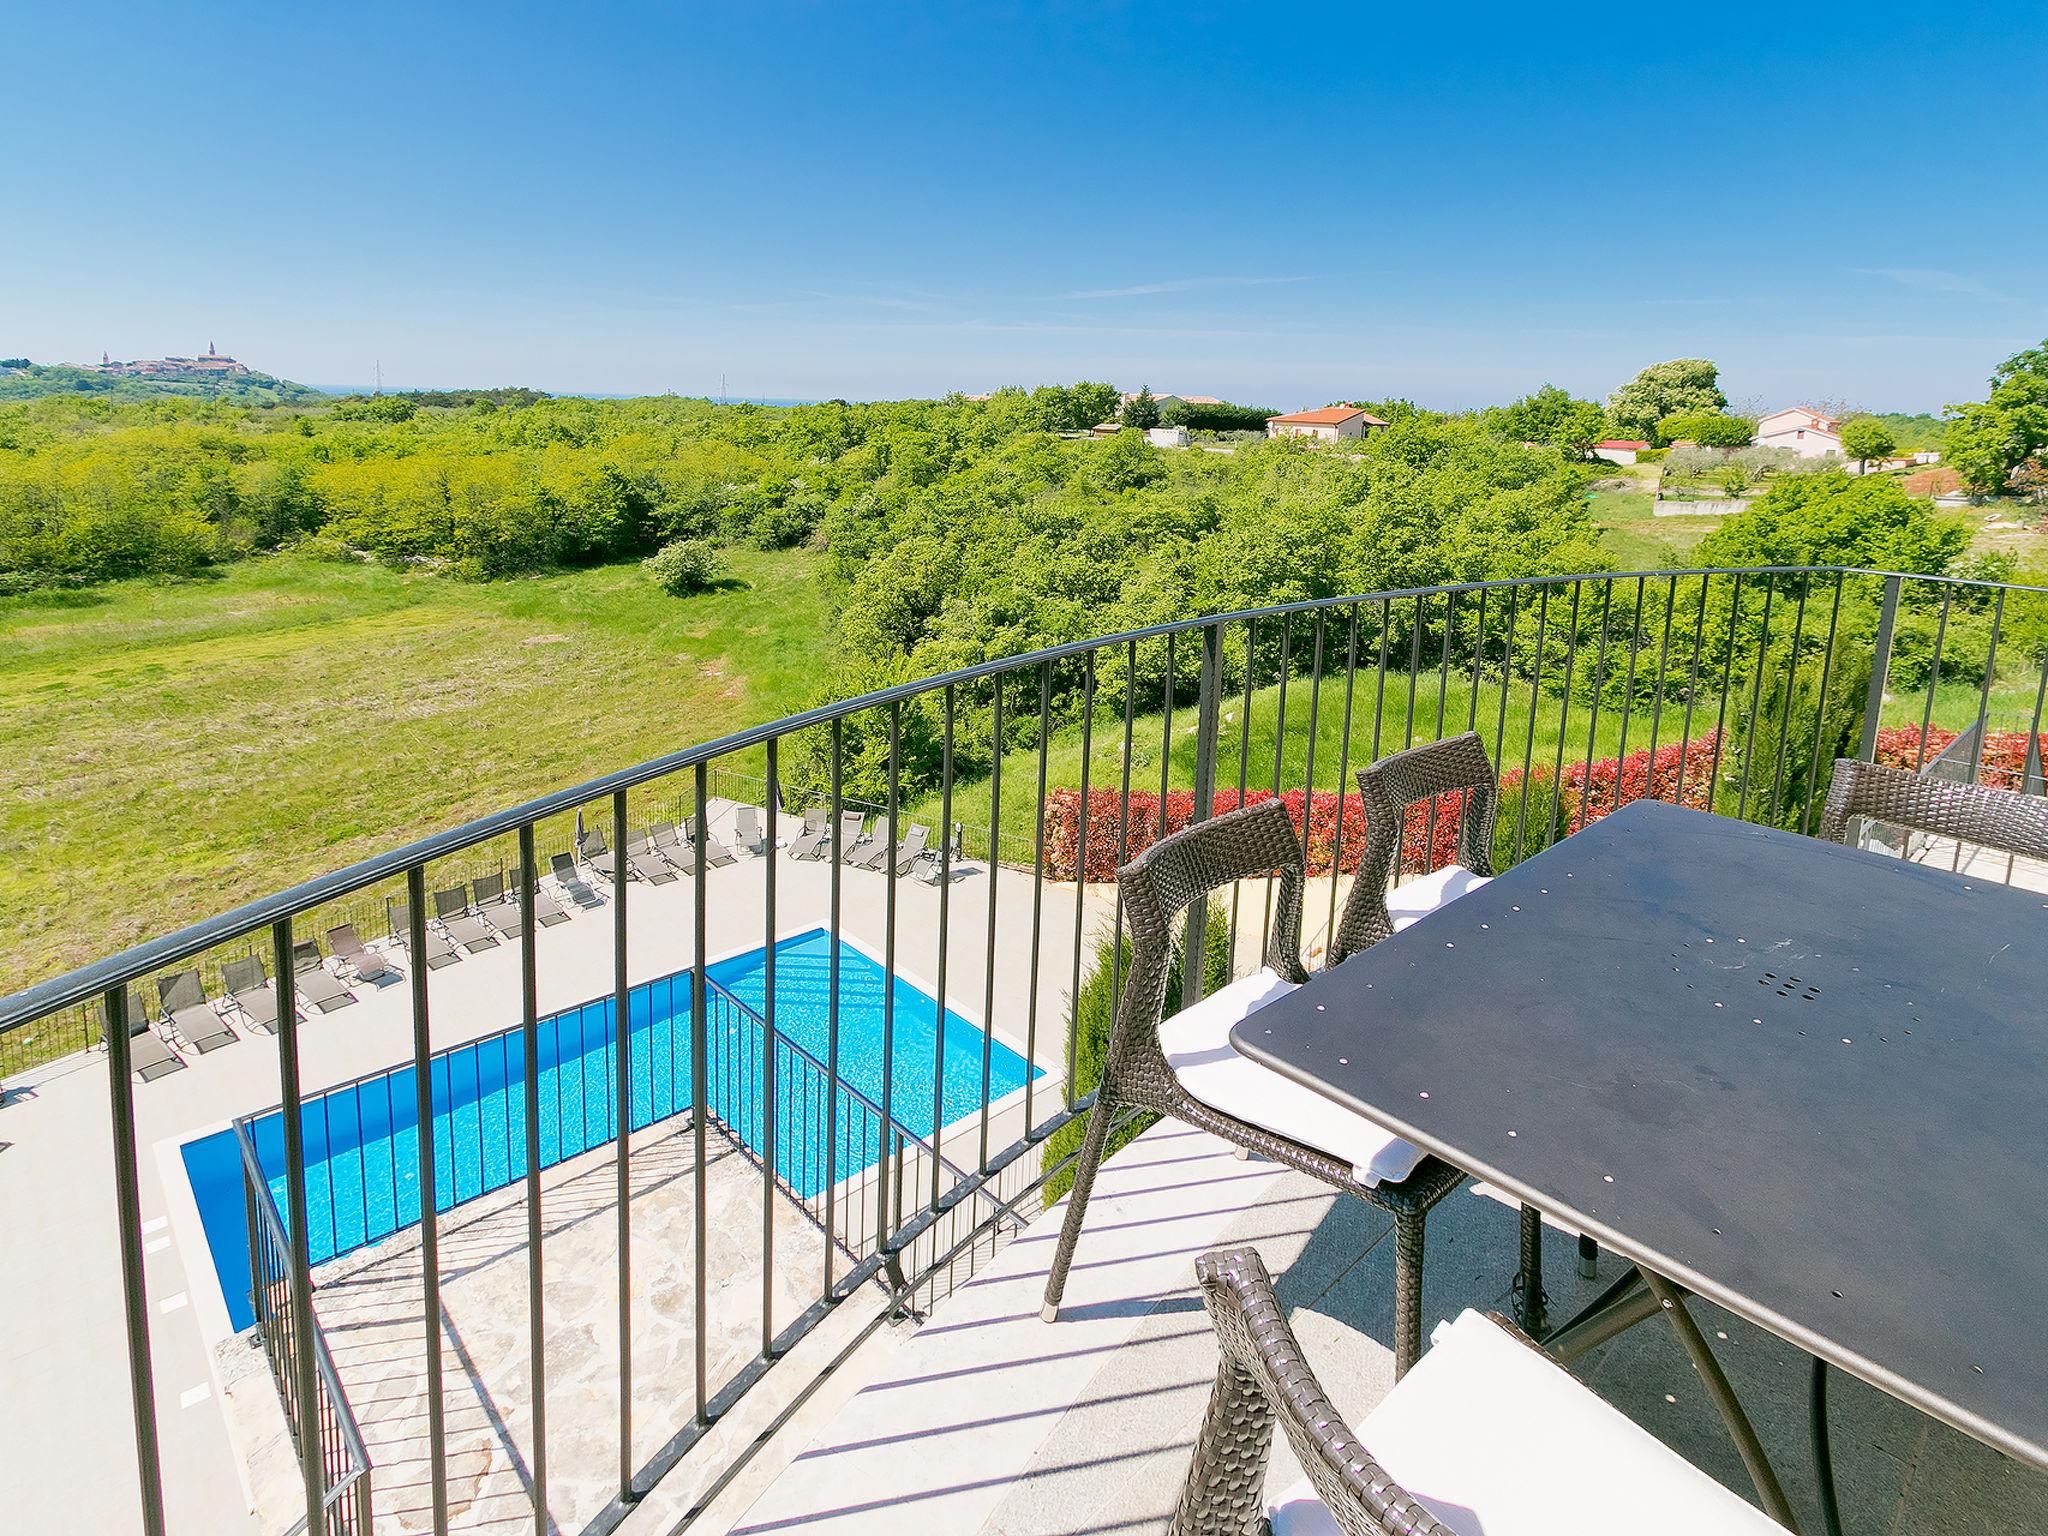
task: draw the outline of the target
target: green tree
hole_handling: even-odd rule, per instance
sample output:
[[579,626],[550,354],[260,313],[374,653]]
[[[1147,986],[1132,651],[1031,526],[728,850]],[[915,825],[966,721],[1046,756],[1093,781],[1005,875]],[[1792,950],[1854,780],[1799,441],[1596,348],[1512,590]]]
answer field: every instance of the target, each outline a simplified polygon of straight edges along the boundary
[[1126,427],[1144,430],[1161,425],[1161,408],[1147,386],[1141,386],[1140,392],[1124,404],[1121,416],[1122,424]]
[[1856,477],[1839,470],[1774,477],[1768,490],[1747,510],[1732,516],[1698,545],[1698,562],[1715,567],[1841,565],[1930,574],[1943,573],[1968,547],[1970,532],[1960,521],[1939,516],[1928,499],[1909,497],[1894,478]]
[[1739,448],[1749,446],[1755,434],[1755,420],[1708,409],[1687,409],[1666,414],[1655,425],[1656,441],[1664,443],[1688,440],[1702,447],[1717,448]]
[[1571,453],[1582,455],[1609,430],[1605,411],[1595,402],[1577,399],[1561,388],[1547,383],[1537,391],[1510,404],[1485,412],[1486,425],[1513,441],[1549,443]]
[[1997,495],[2010,491],[2014,475],[2048,450],[2048,341],[2007,358],[1992,374],[1987,402],[1948,406],[1950,420],[1943,443],[1943,461],[1957,470],[1966,486],[1978,494]]
[[1887,458],[1896,451],[1896,439],[1890,428],[1880,419],[1869,416],[1857,416],[1842,422],[1840,434],[1844,455],[1858,460],[1859,470],[1867,469],[1868,461],[1874,458]]
[[1674,412],[1688,410],[1724,411],[1728,403],[1718,384],[1718,368],[1706,359],[1679,359],[1652,364],[1609,397],[1608,416],[1614,430],[1627,436],[1654,440],[1658,422]]

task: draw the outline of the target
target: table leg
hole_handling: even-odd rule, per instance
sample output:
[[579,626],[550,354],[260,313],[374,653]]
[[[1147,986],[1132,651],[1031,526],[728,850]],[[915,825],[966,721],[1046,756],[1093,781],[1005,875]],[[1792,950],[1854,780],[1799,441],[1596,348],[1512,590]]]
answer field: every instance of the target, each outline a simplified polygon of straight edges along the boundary
[[1644,1269],[1641,1277],[1663,1308],[1724,1422],[1757,1490],[1767,1515],[1791,1531],[1798,1529],[1785,1494],[1750,1423],[1719,1364],[1684,1304],[1681,1292],[1668,1281]]
[[1644,1289],[1640,1273],[1631,1263],[1620,1276],[1575,1316],[1540,1339],[1541,1346],[1562,1363],[1568,1363],[1656,1314],[1661,1308],[1654,1295]]
[[1810,1426],[1819,1498],[1827,1536],[1843,1536],[1836,1491],[1827,1412],[1827,1364],[1816,1356],[1812,1362],[1810,1401]]
[[1520,1265],[1512,1283],[1512,1293],[1516,1324],[1531,1337],[1539,1337],[1547,1330],[1546,1297],[1542,1281],[1541,1258],[1541,1214],[1533,1207],[1524,1203],[1520,1208]]

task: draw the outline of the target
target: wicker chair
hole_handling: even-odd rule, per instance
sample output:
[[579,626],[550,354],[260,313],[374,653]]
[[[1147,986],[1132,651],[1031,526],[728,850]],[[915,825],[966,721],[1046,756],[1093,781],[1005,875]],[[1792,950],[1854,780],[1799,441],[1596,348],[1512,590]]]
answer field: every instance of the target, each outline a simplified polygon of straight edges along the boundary
[[[1366,816],[1366,841],[1346,905],[1329,947],[1326,965],[1333,966],[1493,878],[1492,848],[1498,797],[1496,770],[1476,732],[1416,746],[1380,759],[1357,774]],[[1389,895],[1410,807],[1447,793],[1461,793],[1456,862],[1428,872]],[[1524,1205],[1520,1214],[1520,1266],[1514,1280],[1515,1309],[1522,1325],[1540,1334],[1546,1322],[1541,1272],[1540,1214]],[[1591,1239],[1580,1239],[1581,1271],[1590,1279],[1598,1253]]]
[[[1236,881],[1279,874],[1276,912],[1266,962],[1282,983],[1301,984],[1308,980],[1299,956],[1305,857],[1288,814],[1278,801],[1266,801],[1193,825],[1151,846],[1118,873],[1132,934],[1132,960],[1074,1175],[1073,1189],[1045,1291],[1043,1317],[1055,1321],[1111,1121],[1120,1110],[1135,1109],[1167,1115],[1303,1172],[1393,1214],[1396,1240],[1396,1372],[1405,1372],[1420,1353],[1424,1221],[1428,1211],[1461,1183],[1463,1174],[1430,1156],[1412,1158],[1405,1177],[1366,1182],[1353,1161],[1212,1108],[1185,1087],[1160,1040],[1165,992],[1172,960],[1174,920],[1193,903]],[[1352,1115],[1351,1122],[1371,1130],[1370,1122]]]
[[[1492,845],[1498,797],[1496,772],[1477,733],[1413,747],[1381,759],[1357,774],[1366,820],[1366,839],[1357,873],[1325,961],[1330,966],[1392,934],[1419,916],[1493,875]],[[1395,893],[1400,910],[1390,909],[1388,896],[1409,807],[1449,792],[1462,793],[1457,862],[1425,875]]]
[[[1662,1536],[1783,1535],[1765,1515],[1691,1466],[1584,1387],[1504,1319],[1469,1311],[1437,1329],[1437,1345],[1421,1368],[1403,1379],[1354,1433],[1336,1412],[1299,1349],[1257,1252],[1245,1248],[1205,1254],[1195,1266],[1222,1356],[1170,1536],[1277,1536],[1338,1529],[1350,1536],[1480,1536],[1485,1533],[1656,1531]],[[1276,1416],[1307,1477],[1268,1502],[1266,1474]],[[1403,1477],[1428,1500],[1408,1493]]]
[[1820,838],[1846,843],[1851,817],[1862,817],[2011,854],[2048,859],[2048,798],[1936,778],[1876,764],[1844,759],[1837,761],[1820,824]]

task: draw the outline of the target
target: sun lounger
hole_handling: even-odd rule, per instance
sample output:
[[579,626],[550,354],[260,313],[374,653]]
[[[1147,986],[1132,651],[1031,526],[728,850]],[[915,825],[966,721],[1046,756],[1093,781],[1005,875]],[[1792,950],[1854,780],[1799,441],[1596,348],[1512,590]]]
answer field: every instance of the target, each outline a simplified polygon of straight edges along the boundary
[[890,862],[892,846],[886,834],[886,819],[878,819],[875,834],[860,843],[856,851],[847,856],[844,862],[847,867],[874,870],[880,870]]
[[[461,958],[444,935],[429,924],[425,930],[425,962],[430,971],[456,962]],[[407,951],[411,960],[410,921],[409,905],[404,899],[387,898],[387,923],[391,934]]]
[[604,899],[582,878],[573,855],[562,852],[551,857],[551,873],[558,885],[569,899],[577,905],[585,908],[602,905]]
[[[149,1012],[143,1003],[139,990],[132,986],[127,991],[127,1017],[129,1033],[129,1064],[133,1075],[146,1082],[182,1069],[188,1064],[155,1033]],[[103,1039],[111,1037],[103,1001],[98,1008]]]
[[465,883],[437,891],[433,895],[437,920],[450,941],[470,953],[497,946],[499,939],[481,920],[468,912],[468,889]]
[[[719,867],[736,863],[735,857],[709,830],[707,824],[703,840],[703,851],[709,867]],[[694,823],[685,828],[690,845],[695,848]]]
[[929,857],[928,845],[930,829],[922,824],[914,824],[896,848],[892,867],[894,875],[901,877],[906,874],[922,859]]
[[833,856],[836,849],[838,859],[844,863],[864,841],[862,829],[865,818],[861,810],[842,811],[835,838],[828,838],[813,857],[824,859]]
[[829,816],[825,810],[815,808],[804,813],[803,830],[789,842],[787,851],[792,858],[809,859],[819,856],[818,850],[829,839]]
[[593,872],[609,881],[617,882],[617,865],[615,855],[609,850],[601,832],[593,829],[583,835],[578,844],[578,853],[582,860]]
[[380,982],[399,979],[401,973],[381,955],[369,948],[360,938],[352,924],[344,923],[328,930],[327,939],[330,952],[347,965],[358,982]]
[[[474,905],[478,913],[505,937],[516,938],[524,934],[526,927],[525,915],[516,886],[508,887],[504,875],[494,874],[476,879],[473,883]],[[545,889],[535,886],[533,909],[537,921],[544,927],[567,921],[568,917]]]
[[[569,920],[569,914],[561,909],[549,892],[536,881],[534,895],[534,916],[543,928]],[[509,875],[504,898],[517,904],[521,887],[522,871],[516,868]]]
[[240,1011],[247,1026],[269,1034],[275,1032],[278,1015],[276,991],[269,983],[266,969],[260,956],[250,955],[226,962],[222,971],[224,989]]
[[235,1043],[238,1038],[226,1022],[208,1002],[198,972],[187,969],[158,984],[159,999],[162,1011],[170,1017],[171,1024],[184,1038],[189,1048],[202,1054],[217,1048]]
[[354,995],[326,969],[316,939],[299,940],[294,948],[294,986],[297,997],[324,1013],[351,1005],[355,1000]]
[[677,868],[653,845],[650,832],[644,831],[629,841],[624,850],[628,866],[633,875],[654,884],[671,882],[677,878]]
[[650,830],[650,842],[657,852],[684,874],[694,874],[696,869],[696,849],[677,829],[673,823],[655,823]]
[[757,809],[750,805],[742,805],[736,810],[734,830],[735,841],[742,850],[753,856],[760,856],[768,852]]

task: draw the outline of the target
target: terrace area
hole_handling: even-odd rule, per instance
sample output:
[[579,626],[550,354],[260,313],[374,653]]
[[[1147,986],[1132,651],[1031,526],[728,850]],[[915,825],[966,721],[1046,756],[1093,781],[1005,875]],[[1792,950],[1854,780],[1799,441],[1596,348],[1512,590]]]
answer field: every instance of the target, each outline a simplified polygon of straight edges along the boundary
[[[0,1486],[21,1528],[280,1533],[313,1520],[330,1532],[881,1530],[1065,1533],[1164,1529],[1180,1493],[1218,1357],[1193,1270],[1204,1251],[1255,1244],[1322,1383],[1354,1425],[1394,1387],[1394,1241],[1382,1211],[1172,1119],[1150,1126],[1105,1162],[1059,1322],[1038,1315],[1064,1205],[1041,1188],[1072,1157],[1129,957],[1117,865],[1169,830],[1268,794],[1286,803],[1308,852],[1302,958],[1317,970],[1353,883],[1364,819],[1350,775],[1403,746],[1476,729],[1501,772],[1495,860],[1506,869],[1642,797],[1812,834],[1835,755],[2038,795],[2048,661],[2032,638],[2048,594],[1844,571],[1567,578],[1351,599],[1200,620],[996,664],[776,724],[515,809],[0,1003],[7,1070],[0,1142]],[[1839,1372],[1831,1421],[1845,1530],[1998,1533],[2048,1528],[2048,1477]],[[96,1001],[191,965],[218,1000],[224,959],[270,955],[347,918],[393,968],[381,985],[331,956],[321,968],[352,1000],[259,1030],[234,1005],[209,1004],[232,1043],[200,1051],[191,1021],[153,1020],[180,1068],[131,1083],[104,1046],[60,1052]],[[419,969],[383,907],[575,846],[568,822],[616,836],[667,816],[736,856],[612,882],[587,846],[574,864],[592,904],[545,872],[535,888],[566,914]],[[1750,1475],[1671,1330],[1638,1326],[1571,1362],[1577,1378],[1699,1469],[1752,1500]],[[1802,1350],[1721,1308],[1694,1305],[1807,1530],[1820,1530]],[[1517,1201],[1469,1181],[1429,1219],[1423,1326],[1469,1307],[1512,1313]],[[1961,878],[2048,892],[2048,862],[1870,823],[1861,844]],[[1273,928],[1276,882],[1259,877],[1219,892],[1199,991],[1256,971]],[[778,814],[774,845],[748,852],[742,820],[785,805],[864,814],[863,843],[799,858],[800,818]],[[1620,1276],[1611,1252],[1582,1275],[1574,1232],[1550,1224],[1542,1238],[1552,1318],[1569,1314]],[[894,818],[966,829],[903,875],[856,866],[886,840]],[[1397,886],[1448,860],[1459,808],[1433,805],[1406,826]],[[1921,619],[1957,634],[1986,616],[1989,655],[1906,656],[1893,638]],[[793,797],[785,773],[801,741],[831,773]],[[228,1161],[210,1186],[189,1149],[212,1136]],[[1285,1441],[1275,1447],[1274,1487],[1296,1476]],[[430,1179],[439,1216],[416,1220]]]

